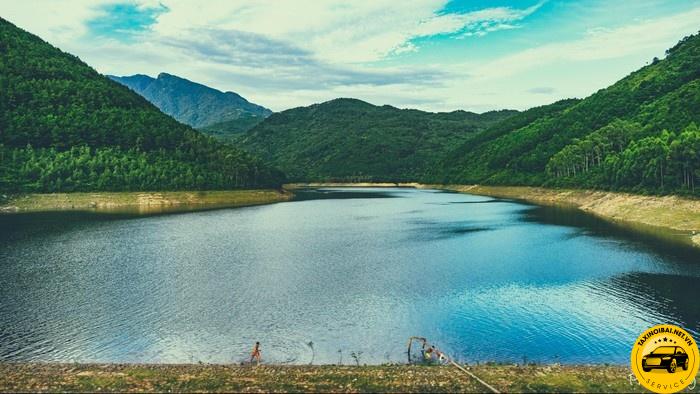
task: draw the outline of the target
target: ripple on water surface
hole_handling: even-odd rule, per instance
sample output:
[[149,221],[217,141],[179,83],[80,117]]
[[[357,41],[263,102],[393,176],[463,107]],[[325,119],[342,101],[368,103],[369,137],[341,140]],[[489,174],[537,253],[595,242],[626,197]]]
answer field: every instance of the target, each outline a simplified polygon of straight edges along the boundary
[[65,214],[0,216],[0,361],[161,362],[227,362],[244,360],[253,342],[262,341],[265,361],[284,363],[309,363],[313,354],[315,363],[351,362],[351,352],[367,363],[404,361],[406,339],[413,335],[424,336],[460,360],[540,361],[625,363],[631,344],[645,327],[661,322],[680,324],[697,336],[700,331],[700,313],[694,300],[700,299],[698,251],[613,226],[575,211],[534,207],[510,201],[467,195],[414,189],[324,189],[307,191],[302,200],[257,207],[144,217],[136,216]]

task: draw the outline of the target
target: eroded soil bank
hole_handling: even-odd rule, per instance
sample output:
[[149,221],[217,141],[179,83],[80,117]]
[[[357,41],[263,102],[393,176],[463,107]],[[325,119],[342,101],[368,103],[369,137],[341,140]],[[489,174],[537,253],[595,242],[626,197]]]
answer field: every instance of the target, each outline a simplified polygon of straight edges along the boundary
[[192,191],[156,192],[115,192],[30,194],[15,197],[0,205],[0,212],[6,213],[21,212],[68,211],[72,210],[83,211],[116,212],[151,213],[246,206],[264,204],[290,200],[293,195],[289,192],[273,190],[236,190],[232,191]]

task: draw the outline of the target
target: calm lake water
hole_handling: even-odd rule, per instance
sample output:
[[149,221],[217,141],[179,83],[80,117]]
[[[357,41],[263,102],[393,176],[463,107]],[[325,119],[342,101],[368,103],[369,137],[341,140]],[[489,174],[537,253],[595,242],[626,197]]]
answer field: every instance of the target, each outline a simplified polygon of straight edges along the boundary
[[256,207],[154,216],[65,213],[0,216],[0,361],[125,362],[238,362],[245,359],[254,341],[261,341],[264,362],[310,363],[314,348],[316,363],[351,363],[353,351],[363,363],[404,362],[408,336],[423,336],[457,359],[468,361],[538,361],[628,363],[630,348],[642,330],[656,323],[680,324],[700,340],[700,252],[671,240],[615,226],[573,210],[535,207],[507,200],[428,190],[398,189],[319,189],[300,193],[298,201]]

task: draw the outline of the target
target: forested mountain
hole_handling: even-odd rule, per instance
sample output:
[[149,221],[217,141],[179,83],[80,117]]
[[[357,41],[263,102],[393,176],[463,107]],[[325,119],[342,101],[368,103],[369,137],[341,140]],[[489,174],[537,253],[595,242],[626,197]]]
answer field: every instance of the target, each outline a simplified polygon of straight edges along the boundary
[[582,100],[569,99],[517,113],[512,111],[493,112],[480,115],[461,111],[434,114],[413,110],[401,110],[388,106],[378,107],[358,100],[340,99],[275,114],[241,137],[242,146],[272,162],[296,180],[331,180],[418,181],[440,183],[570,186],[661,193],[699,193],[694,186],[700,181],[700,134],[697,126],[700,122],[700,35],[688,36],[667,52],[663,60],[658,59],[614,84]]
[[164,114],[138,94],[98,73],[74,56],[63,52],[33,35],[18,28],[4,19],[0,19],[0,190],[4,192],[53,191],[198,189],[222,189],[242,187],[277,186],[283,181],[282,175],[241,150],[214,140]]
[[685,38],[659,59],[583,100],[564,100],[522,112],[505,110],[478,114],[462,111],[436,113],[374,105],[355,99],[339,99],[273,114],[258,124],[270,111],[248,102],[233,93],[224,93],[163,73],[156,79],[141,75],[119,79],[136,91],[162,94],[163,107],[190,123],[202,127],[208,132],[224,139],[236,139],[250,154],[205,135],[165,115],[143,97],[91,69],[79,60],[0,18],[0,191],[36,191],[218,189],[280,185],[285,176],[255,158],[261,157],[286,172],[294,181],[408,181],[585,187],[663,193],[700,193],[700,113],[700,34]]
[[[489,143],[535,122],[541,122],[561,114],[565,110],[581,101],[577,99],[566,99],[547,105],[532,108],[514,115],[499,122],[480,132],[472,134],[465,142],[449,151],[446,155],[439,157],[433,165],[428,168],[422,179],[428,179],[433,182],[446,182],[453,179],[459,179],[465,169],[464,159],[481,146]],[[480,179],[487,178],[490,173],[481,173],[474,177]]]
[[242,137],[239,141],[243,147],[269,161],[282,170],[293,180],[397,181],[418,179],[425,172],[428,165],[473,134],[517,113],[507,110],[478,114],[462,111],[446,113],[432,113],[409,109],[399,109],[389,106],[377,106],[355,99],[337,99],[307,107],[300,107],[273,114]]
[[671,49],[663,60],[658,59],[607,88],[601,90],[581,101],[566,101],[526,111],[473,137],[450,153],[422,179],[435,182],[543,185],[552,185],[662,192],[693,192],[700,176],[700,136],[696,124],[700,124],[700,35],[688,36]]
[[189,80],[165,73],[161,73],[155,78],[140,74],[122,77],[108,76],[112,79],[127,86],[147,99],[162,111],[179,121],[186,124],[225,139],[240,132],[248,130],[271,114],[270,110],[259,105],[251,103],[236,93],[232,92],[223,92]]

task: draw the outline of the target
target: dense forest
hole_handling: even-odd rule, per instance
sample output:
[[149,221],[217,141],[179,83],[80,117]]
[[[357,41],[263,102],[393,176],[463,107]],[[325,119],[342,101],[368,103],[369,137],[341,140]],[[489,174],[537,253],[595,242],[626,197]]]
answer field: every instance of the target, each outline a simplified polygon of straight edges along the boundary
[[235,119],[215,123],[198,129],[204,133],[212,136],[222,141],[231,142],[236,142],[244,133],[263,121],[264,121],[265,117],[251,114],[245,114]]
[[290,179],[300,181],[310,180],[363,181],[414,181],[424,174],[431,162],[474,134],[518,112],[516,111],[493,111],[482,114],[460,111],[445,113],[432,113],[409,109],[399,109],[387,105],[377,106],[355,99],[337,99],[307,107],[300,107],[273,114],[238,140],[244,148],[270,162],[287,173]]
[[480,115],[461,111],[434,114],[413,110],[400,110],[389,106],[377,107],[358,100],[342,99],[274,114],[240,138],[243,147],[274,163],[296,180],[397,181],[420,181],[430,183],[533,185],[578,187],[658,193],[698,194],[700,185],[700,71],[700,34],[685,38],[667,52],[664,59],[654,58],[650,64],[585,99],[569,99],[519,112],[511,111],[490,112]]
[[698,193],[696,186],[700,180],[700,137],[697,126],[700,122],[700,34],[685,38],[667,52],[663,60],[655,58],[650,64],[583,100],[568,100],[523,112],[474,136],[436,163],[422,179],[430,182],[563,186],[661,193]]
[[219,189],[279,186],[284,179],[283,174],[241,150],[218,141],[172,119],[133,91],[101,75],[74,56],[64,53],[39,38],[0,18],[0,189],[4,192],[46,192],[61,191]]

